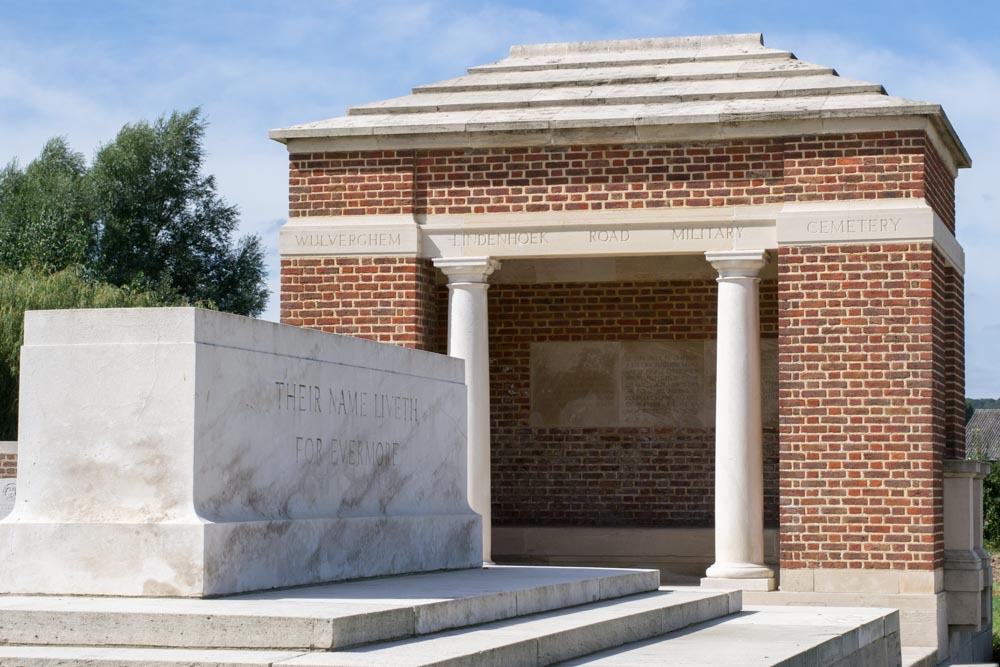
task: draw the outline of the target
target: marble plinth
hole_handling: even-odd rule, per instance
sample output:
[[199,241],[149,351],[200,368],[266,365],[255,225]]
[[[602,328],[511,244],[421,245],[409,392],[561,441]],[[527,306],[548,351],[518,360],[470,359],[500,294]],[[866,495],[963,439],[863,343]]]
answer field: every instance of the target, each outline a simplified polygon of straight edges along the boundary
[[469,507],[466,494],[466,393],[462,362],[444,356],[198,309],[126,309],[27,312],[21,378],[18,494],[13,512],[0,523],[0,541],[7,555],[0,562],[0,593],[199,597],[354,578],[481,566],[481,519]]

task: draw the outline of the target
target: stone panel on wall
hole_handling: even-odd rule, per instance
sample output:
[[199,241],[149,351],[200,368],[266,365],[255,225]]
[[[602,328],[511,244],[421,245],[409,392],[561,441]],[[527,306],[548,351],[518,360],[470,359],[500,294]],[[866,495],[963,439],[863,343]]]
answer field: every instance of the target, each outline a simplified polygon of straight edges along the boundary
[[[532,343],[530,351],[531,423],[532,427],[635,427],[714,428],[716,341],[710,340],[608,341],[557,341]],[[777,427],[777,340],[761,339],[762,388],[762,420],[765,427]]]

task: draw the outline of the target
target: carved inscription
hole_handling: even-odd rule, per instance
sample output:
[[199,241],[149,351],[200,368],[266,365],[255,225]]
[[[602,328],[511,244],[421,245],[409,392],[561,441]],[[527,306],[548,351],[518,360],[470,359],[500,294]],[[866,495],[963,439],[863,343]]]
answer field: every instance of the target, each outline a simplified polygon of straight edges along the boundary
[[[377,425],[388,421],[407,422],[415,425],[420,423],[419,401],[417,397],[365,391],[350,387],[339,387],[282,381],[274,381],[276,411],[280,414],[302,413],[348,419],[347,424],[361,426],[357,422],[363,420],[373,421]],[[344,435],[340,429],[336,435],[311,434],[294,436],[295,462],[305,465],[376,467],[399,465],[401,443],[394,440],[367,437]]]
[[806,231],[812,234],[823,235],[881,233],[897,231],[902,221],[902,217],[886,217],[882,218],[850,218],[823,220],[811,220],[806,223]]
[[310,464],[346,465],[357,466],[397,466],[400,443],[366,440],[345,440],[335,437],[324,439],[319,437],[313,438],[296,435],[296,462]]
[[470,232],[450,235],[450,244],[455,247],[486,246],[526,246],[541,245],[548,242],[548,232],[486,232],[482,233]]
[[376,419],[392,419],[419,423],[418,399],[414,397],[365,392],[350,388],[327,387],[325,392],[317,385],[275,381],[277,392],[277,407],[279,412],[309,412],[334,414],[344,416],[366,417],[370,416]]
[[[580,342],[556,342],[534,343],[531,348],[531,420],[534,427],[605,427],[624,426],[710,428],[715,425],[716,345],[715,340],[670,340],[666,341]],[[778,423],[777,386],[778,376],[776,339],[762,339],[761,344],[761,388],[763,426],[774,429]]]
[[740,226],[723,226],[719,227],[698,227],[676,228],[672,230],[672,239],[676,241],[690,241],[713,240],[738,239],[742,238],[744,227]]
[[4,517],[12,511],[15,503],[17,482],[16,478],[8,478],[4,479],[0,479],[0,517]]
[[627,230],[598,230],[589,232],[589,243],[626,243],[630,238],[630,232]]
[[294,235],[297,247],[360,248],[378,248],[395,247],[401,245],[401,234],[389,232],[351,233],[309,234],[298,233]]
[[706,427],[711,425],[710,415],[711,409],[706,390],[706,357],[705,344],[701,341],[624,342],[623,346],[621,420],[622,425],[649,426]]

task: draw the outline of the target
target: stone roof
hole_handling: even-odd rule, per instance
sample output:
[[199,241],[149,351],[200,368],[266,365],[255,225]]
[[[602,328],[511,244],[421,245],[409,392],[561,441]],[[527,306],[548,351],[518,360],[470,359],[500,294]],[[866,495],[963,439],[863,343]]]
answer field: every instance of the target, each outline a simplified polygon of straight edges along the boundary
[[1000,460],[1000,409],[976,409],[966,427],[966,453],[968,457],[977,458],[983,458],[993,461]]
[[757,128],[754,136],[777,135],[784,129],[768,124],[798,122],[797,133],[833,131],[837,119],[866,119],[873,130],[883,129],[891,118],[926,118],[935,127],[957,166],[969,166],[969,158],[939,105],[889,96],[881,85],[842,77],[829,67],[800,61],[789,51],[765,47],[760,34],[725,35],[512,46],[508,58],[469,69],[467,75],[414,88],[411,95],[352,107],[345,116],[270,131],[270,137],[279,141],[320,138],[358,144],[360,139],[382,146],[480,145],[504,142],[504,135],[523,145],[595,139],[640,140],[690,140],[743,136],[751,125]]

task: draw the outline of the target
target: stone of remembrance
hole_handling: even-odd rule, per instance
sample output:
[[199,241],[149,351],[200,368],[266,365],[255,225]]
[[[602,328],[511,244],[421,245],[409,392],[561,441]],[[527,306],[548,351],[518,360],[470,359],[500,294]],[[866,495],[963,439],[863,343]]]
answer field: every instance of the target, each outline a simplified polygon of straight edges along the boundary
[[7,553],[0,561],[0,590],[9,593],[139,596],[206,596],[343,579],[481,566],[481,522],[466,500],[465,391],[460,360],[198,309],[34,311],[26,315],[22,362],[17,503],[14,512],[0,524],[0,539]]

